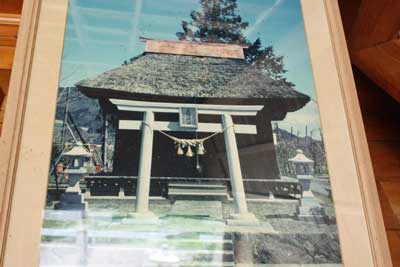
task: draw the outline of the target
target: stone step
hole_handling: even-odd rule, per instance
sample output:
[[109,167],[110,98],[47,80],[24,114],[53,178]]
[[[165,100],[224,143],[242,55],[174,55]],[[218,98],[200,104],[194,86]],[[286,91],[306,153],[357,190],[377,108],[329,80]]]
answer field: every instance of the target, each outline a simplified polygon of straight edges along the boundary
[[220,183],[212,183],[205,181],[200,181],[196,183],[192,182],[173,182],[168,184],[168,198],[170,201],[181,200],[212,200],[227,201],[228,197],[227,187]]
[[227,192],[221,191],[200,191],[192,189],[173,189],[168,192],[168,196],[174,195],[179,196],[187,196],[185,195],[191,196],[189,195],[198,196],[228,196]]
[[226,190],[202,190],[186,188],[181,188],[177,189],[169,189],[168,194],[169,195],[178,195],[176,194],[185,195],[191,195],[189,194],[196,195],[208,195],[212,196],[223,195],[227,195],[227,194]]
[[198,189],[209,189],[207,190],[219,189],[226,190],[226,186],[221,184],[208,184],[200,183],[202,184],[194,183],[169,183],[168,186],[170,188],[179,188]]
[[184,188],[176,189],[173,188],[168,190],[168,198],[170,201],[181,200],[211,200],[226,201],[228,198],[228,194],[226,190],[209,190],[205,189],[201,190],[195,189],[188,189]]

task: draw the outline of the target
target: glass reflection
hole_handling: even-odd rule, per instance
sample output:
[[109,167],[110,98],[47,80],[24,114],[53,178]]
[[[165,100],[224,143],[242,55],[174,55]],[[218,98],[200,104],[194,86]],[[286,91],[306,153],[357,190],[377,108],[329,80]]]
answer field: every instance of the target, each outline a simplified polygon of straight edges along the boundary
[[53,152],[50,165],[47,204],[44,210],[41,249],[41,266],[216,266],[286,266],[341,266],[341,256],[323,141],[304,32],[299,1],[267,0],[193,0],[146,1],[70,0],[53,141]]

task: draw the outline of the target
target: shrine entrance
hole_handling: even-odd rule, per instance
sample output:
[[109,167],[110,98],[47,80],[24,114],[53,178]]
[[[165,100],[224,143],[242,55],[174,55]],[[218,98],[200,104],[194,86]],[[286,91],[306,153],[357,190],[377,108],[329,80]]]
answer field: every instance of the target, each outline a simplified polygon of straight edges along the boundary
[[[170,139],[176,146],[179,153],[185,153],[190,157],[194,149],[199,153],[204,147],[204,143],[216,135],[220,133],[224,135],[226,154],[235,208],[235,213],[231,215],[228,224],[257,224],[258,222],[254,215],[248,212],[242,174],[239,157],[236,139],[236,134],[256,134],[257,130],[255,125],[242,124],[234,124],[231,116],[255,116],[264,107],[261,105],[219,105],[151,102],[114,99],[110,99],[110,102],[116,106],[118,110],[122,111],[139,112],[143,113],[143,120],[119,120],[118,126],[119,130],[141,130],[141,136],[137,187],[136,192],[136,217],[154,217],[154,215],[149,209],[149,201],[151,170],[153,161],[154,133],[159,133]],[[179,138],[171,134],[171,132],[184,132],[209,133],[206,137],[191,139],[185,139]],[[162,113],[179,114],[179,121],[158,121],[154,118],[156,113]],[[199,122],[199,114],[205,115],[220,116],[222,123],[205,123]]]
[[[204,142],[205,155],[197,155],[197,149],[192,147],[192,157],[187,156],[187,147],[182,149],[183,154],[178,154],[178,148],[171,139],[156,130],[154,133],[152,159],[152,168],[151,173],[152,177],[176,177],[181,180],[184,178],[203,178],[209,176],[213,178],[224,178],[228,176],[226,172],[208,174],[208,164],[207,160],[215,155],[213,142],[217,140],[210,139],[209,141]],[[130,129],[119,129],[116,139],[118,143],[116,156],[115,160],[118,161],[117,168],[114,175],[125,176],[137,176],[139,167],[141,139],[141,133],[140,129],[135,131]],[[184,139],[192,139],[197,137],[201,138],[209,135],[212,133],[203,133],[176,131],[167,131],[168,134]],[[161,191],[152,188],[152,195],[159,196]],[[155,120],[165,120],[165,117],[159,118],[158,114],[155,114]],[[171,116],[170,120],[176,120],[176,116]],[[196,167],[198,161],[201,169]]]

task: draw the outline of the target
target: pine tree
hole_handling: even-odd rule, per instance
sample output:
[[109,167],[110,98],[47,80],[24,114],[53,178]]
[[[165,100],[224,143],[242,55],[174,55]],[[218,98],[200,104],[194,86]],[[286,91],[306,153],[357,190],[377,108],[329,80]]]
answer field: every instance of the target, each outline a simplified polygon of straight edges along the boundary
[[272,78],[289,86],[294,86],[291,82],[287,81],[284,75],[287,71],[284,67],[283,56],[276,55],[272,46],[263,47],[261,40],[258,38],[253,42],[249,41],[244,34],[244,30],[248,29],[249,23],[242,20],[241,16],[237,14],[238,5],[236,0],[200,0],[201,11],[192,11],[190,15],[192,21],[181,21],[182,31],[175,34],[179,40],[220,43],[241,44],[249,46],[245,51],[245,58],[248,63],[258,68],[260,68],[268,72]]

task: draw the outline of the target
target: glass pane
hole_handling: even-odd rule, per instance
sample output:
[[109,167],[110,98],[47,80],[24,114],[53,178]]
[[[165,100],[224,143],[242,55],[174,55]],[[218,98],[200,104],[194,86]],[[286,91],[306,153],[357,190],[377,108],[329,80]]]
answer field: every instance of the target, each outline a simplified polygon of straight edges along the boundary
[[41,266],[213,266],[291,266],[341,266],[340,249],[323,140],[299,0],[148,0],[70,0],[55,121],[52,157],[50,162],[47,204],[44,210],[41,249]]

